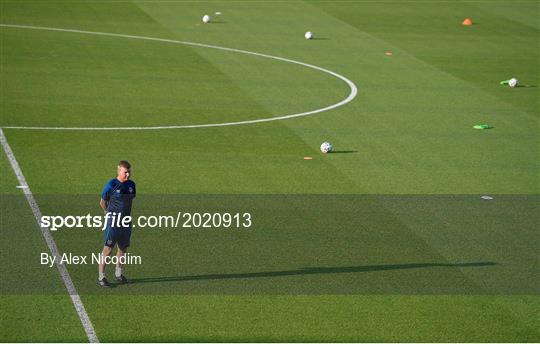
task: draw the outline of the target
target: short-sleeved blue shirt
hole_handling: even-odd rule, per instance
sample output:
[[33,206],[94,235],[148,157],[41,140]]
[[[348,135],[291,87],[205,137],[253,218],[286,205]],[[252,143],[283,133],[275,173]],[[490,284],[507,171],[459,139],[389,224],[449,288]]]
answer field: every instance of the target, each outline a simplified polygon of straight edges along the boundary
[[130,216],[131,212],[132,201],[136,194],[136,190],[135,183],[131,180],[121,183],[117,178],[113,178],[106,184],[103,190],[101,197],[103,200],[107,201],[107,211],[110,212],[121,213],[122,217],[126,216]]

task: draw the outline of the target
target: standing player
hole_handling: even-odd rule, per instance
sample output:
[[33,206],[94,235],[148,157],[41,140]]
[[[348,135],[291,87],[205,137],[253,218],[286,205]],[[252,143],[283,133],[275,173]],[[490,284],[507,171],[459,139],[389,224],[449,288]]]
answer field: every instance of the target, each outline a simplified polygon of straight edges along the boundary
[[123,273],[123,269],[120,258],[124,256],[130,243],[131,229],[131,221],[126,227],[118,226],[123,222],[117,220],[127,216],[131,216],[131,208],[133,199],[136,194],[135,183],[130,180],[131,172],[131,164],[127,161],[123,160],[118,163],[117,173],[117,177],[110,180],[104,187],[101,198],[100,205],[106,214],[109,213],[110,216],[106,218],[106,228],[104,234],[104,245],[99,265],[99,271],[98,284],[103,287],[111,287],[105,275],[105,271],[106,263],[104,257],[109,257],[113,249],[117,244],[117,262],[115,274],[115,280],[121,283],[129,283]]

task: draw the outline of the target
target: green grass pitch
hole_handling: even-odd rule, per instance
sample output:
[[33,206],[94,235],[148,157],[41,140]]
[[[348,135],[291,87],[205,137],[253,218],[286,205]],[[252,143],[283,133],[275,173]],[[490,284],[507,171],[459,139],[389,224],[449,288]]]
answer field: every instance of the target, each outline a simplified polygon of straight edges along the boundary
[[[69,265],[68,270],[101,342],[175,341],[484,342],[540,342],[540,268],[539,91],[540,5],[538,1],[94,1],[60,1],[0,0],[0,23],[132,35],[208,44],[277,56],[325,68],[350,79],[359,89],[353,101],[331,110],[299,118],[233,126],[162,130],[94,131],[31,130],[8,127],[128,127],[171,126],[246,121],[311,111],[342,101],[351,91],[342,80],[311,68],[264,57],[181,44],[89,34],[0,26],[0,125],[44,215],[99,214],[99,196],[105,182],[114,176],[117,160],[130,160],[138,190],[133,214],[167,214],[179,210],[251,211],[254,223],[252,229],[174,229],[134,230],[130,252],[143,257],[143,264],[125,269],[134,283],[102,291],[96,284],[96,265]],[[40,253],[48,250],[6,155],[0,153],[0,278],[0,342],[75,342],[88,340],[58,271],[39,264]],[[101,250],[100,230],[68,229],[52,232],[60,251],[83,255]],[[320,143],[329,140],[337,152],[325,155],[319,152]],[[521,87],[500,86],[498,82],[516,76]],[[473,130],[474,124],[490,124],[491,130]],[[202,24],[202,15],[212,15],[212,23]],[[303,39],[306,31],[314,32],[314,40]],[[460,24],[469,16],[473,26]]]

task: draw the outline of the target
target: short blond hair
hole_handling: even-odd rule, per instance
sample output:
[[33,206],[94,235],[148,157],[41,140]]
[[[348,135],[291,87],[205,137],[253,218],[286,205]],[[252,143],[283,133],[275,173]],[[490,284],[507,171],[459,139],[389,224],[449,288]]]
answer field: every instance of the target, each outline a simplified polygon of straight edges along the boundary
[[119,160],[118,167],[123,167],[127,169],[130,169],[131,168],[131,164],[127,161],[125,160],[121,160],[120,162]]

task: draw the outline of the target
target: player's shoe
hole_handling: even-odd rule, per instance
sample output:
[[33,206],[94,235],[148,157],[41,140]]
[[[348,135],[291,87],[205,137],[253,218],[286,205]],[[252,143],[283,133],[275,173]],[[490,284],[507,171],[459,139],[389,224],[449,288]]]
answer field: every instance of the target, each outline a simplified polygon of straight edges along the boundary
[[119,276],[115,276],[115,280],[119,283],[121,284],[125,284],[130,283],[128,279],[127,279],[123,274]]
[[111,286],[107,279],[105,278],[101,279],[100,281],[99,278],[97,282],[99,286],[104,287],[111,287]]

